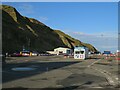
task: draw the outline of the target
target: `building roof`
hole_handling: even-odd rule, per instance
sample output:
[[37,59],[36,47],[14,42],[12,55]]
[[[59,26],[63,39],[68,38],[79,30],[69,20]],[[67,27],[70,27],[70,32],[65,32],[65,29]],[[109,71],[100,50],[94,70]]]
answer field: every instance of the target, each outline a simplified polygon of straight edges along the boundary
[[54,48],[57,49],[70,49],[70,48],[58,47],[59,48]]
[[80,46],[76,46],[76,47],[73,48],[75,49],[87,49],[87,47]]

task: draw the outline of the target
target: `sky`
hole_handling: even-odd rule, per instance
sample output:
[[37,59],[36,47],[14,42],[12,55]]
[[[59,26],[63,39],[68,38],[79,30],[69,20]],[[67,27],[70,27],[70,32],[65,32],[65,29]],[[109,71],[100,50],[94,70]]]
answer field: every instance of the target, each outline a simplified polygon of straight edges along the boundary
[[118,43],[117,45],[118,37],[118,3],[116,2],[30,2],[7,2],[5,3],[1,3],[4,4],[9,5],[15,7],[21,15],[32,18],[34,18],[42,22],[53,29],[58,30],[60,30],[69,35],[83,42],[92,44],[96,48],[100,51],[102,52],[106,50],[111,50],[109,51],[115,52],[118,48]]

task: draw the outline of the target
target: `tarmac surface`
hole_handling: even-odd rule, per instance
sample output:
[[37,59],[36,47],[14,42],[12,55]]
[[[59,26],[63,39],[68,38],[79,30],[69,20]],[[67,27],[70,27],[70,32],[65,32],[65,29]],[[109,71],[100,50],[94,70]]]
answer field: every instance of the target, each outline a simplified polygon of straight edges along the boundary
[[98,90],[100,89],[105,90],[109,89],[110,90],[118,90],[120,89],[119,74],[120,76],[119,67],[119,61],[114,59],[114,58],[109,59],[101,58],[92,58],[84,60],[75,60],[74,58],[70,58],[61,56],[38,56],[34,57],[9,57],[6,59],[6,63],[7,64],[3,65],[2,72],[2,86],[3,90],[10,89],[14,89],[18,88],[24,90],[24,89],[29,90],[33,89],[46,90],[94,90],[92,89]]

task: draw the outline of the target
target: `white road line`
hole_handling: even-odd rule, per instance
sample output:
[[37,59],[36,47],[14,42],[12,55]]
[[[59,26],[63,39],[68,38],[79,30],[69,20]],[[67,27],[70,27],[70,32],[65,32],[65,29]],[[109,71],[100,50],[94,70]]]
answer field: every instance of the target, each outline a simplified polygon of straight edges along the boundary
[[[99,72],[104,74],[110,85],[114,85],[113,86],[118,84],[118,77],[116,80],[116,76],[114,76],[110,73],[106,71],[101,69],[93,68],[95,70],[99,71]],[[114,77],[114,78],[113,79],[113,77]]]
[[102,87],[98,87],[100,86],[96,87],[90,87],[93,88],[104,88]]
[[112,74],[112,73],[105,71],[107,70],[102,70],[102,69],[100,70],[104,72],[102,73],[107,73],[107,74],[112,76],[112,78],[113,76],[115,80],[116,78],[117,82],[119,78],[117,77],[119,76],[113,75]]
[[[98,69],[97,68],[91,68],[97,71],[99,71],[101,73],[104,74],[110,85],[113,85],[113,86],[116,85],[117,82],[118,82],[118,78],[116,76],[114,76],[110,72],[107,72],[106,70]],[[103,59],[98,60],[87,66],[89,69],[93,65],[98,62],[101,61]],[[111,76],[113,76],[111,77]],[[114,78],[113,78],[114,77]]]
[[100,61],[102,59],[100,59],[87,66],[88,67],[89,67],[96,63]]
[[99,71],[99,72],[104,74],[110,85],[115,85],[115,83],[109,75],[100,69],[92,68],[95,70]]

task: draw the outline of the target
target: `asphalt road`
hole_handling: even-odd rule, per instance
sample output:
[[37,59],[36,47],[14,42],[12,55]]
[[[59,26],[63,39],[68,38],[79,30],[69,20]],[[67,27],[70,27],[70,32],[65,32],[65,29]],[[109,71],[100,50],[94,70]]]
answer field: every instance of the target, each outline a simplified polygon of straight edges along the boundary
[[[7,64],[3,66],[2,75],[3,75],[2,80],[3,84],[2,82],[3,89],[16,88],[27,89],[34,88],[34,89],[38,88],[44,90],[91,90],[96,89],[94,90],[102,89],[102,90],[107,88],[108,89],[115,90],[119,89],[119,80],[118,75],[120,74],[118,69],[119,63],[117,60],[111,59],[110,60],[93,58],[84,60],[76,60],[72,58],[65,58],[62,56],[39,56],[35,57],[17,57],[7,58]],[[21,68],[25,70],[27,69],[25,68],[32,68],[32,70],[25,71],[21,70]],[[16,68],[20,70],[21,71],[16,71]]]

